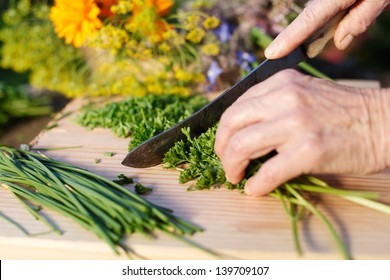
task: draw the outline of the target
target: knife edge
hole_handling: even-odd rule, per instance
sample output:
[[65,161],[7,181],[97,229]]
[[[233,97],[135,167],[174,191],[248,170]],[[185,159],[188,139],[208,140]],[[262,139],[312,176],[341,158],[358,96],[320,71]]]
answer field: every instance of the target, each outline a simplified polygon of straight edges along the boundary
[[191,137],[196,136],[204,132],[213,125],[218,122],[223,112],[251,87],[266,79],[281,70],[290,68],[307,59],[306,53],[303,48],[299,47],[287,56],[274,60],[265,60],[245,77],[223,93],[189,117],[179,123],[142,143],[129,152],[123,161],[122,165],[139,168],[151,167],[161,163],[165,154],[177,141],[184,140],[185,136],[180,130],[185,127],[190,127],[191,131]]

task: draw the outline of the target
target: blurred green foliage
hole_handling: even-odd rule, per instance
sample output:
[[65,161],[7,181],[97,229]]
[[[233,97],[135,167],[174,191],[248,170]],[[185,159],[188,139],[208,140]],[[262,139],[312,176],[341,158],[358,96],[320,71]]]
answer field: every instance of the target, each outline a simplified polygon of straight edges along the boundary
[[85,93],[85,83],[87,75],[83,55],[80,50],[68,45],[55,34],[49,15],[50,8],[46,1],[19,0],[10,5],[2,14],[2,26],[0,30],[0,67],[10,69],[19,73],[27,73],[31,85],[37,88],[44,88],[52,91],[61,92],[66,95],[70,92],[74,91],[78,93]]
[[49,100],[47,96],[34,96],[26,85],[10,85],[0,80],[0,132],[8,125],[11,120],[18,118],[28,117],[32,117],[50,114],[52,110],[49,104]]
[[[52,45],[48,39],[49,35],[44,32],[47,20],[44,18],[49,10],[45,10],[45,6],[34,11],[30,10],[30,1],[21,0],[23,1],[0,1],[0,135],[7,132],[13,121],[50,114],[52,111],[51,94],[44,94],[45,90],[36,90],[36,88],[43,88],[47,89],[47,87],[38,87],[39,81],[45,79],[51,79],[53,84],[55,81],[45,73],[52,71],[57,71],[51,73],[58,73],[58,69],[63,66],[60,64],[55,67],[50,67],[49,65],[57,62],[50,58],[50,53],[45,53],[45,50],[40,50],[41,46],[46,46],[46,48],[54,48],[59,46]],[[34,74],[36,84],[35,88],[30,85],[30,77],[38,63],[44,62],[45,71]],[[26,54],[32,54],[27,57]]]

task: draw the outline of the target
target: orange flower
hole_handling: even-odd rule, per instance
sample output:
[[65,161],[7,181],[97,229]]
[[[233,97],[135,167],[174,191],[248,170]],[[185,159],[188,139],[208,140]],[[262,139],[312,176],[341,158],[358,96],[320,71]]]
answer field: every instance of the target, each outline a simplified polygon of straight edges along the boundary
[[168,15],[174,3],[172,0],[146,0],[144,4],[142,5],[138,5],[134,4],[133,13],[133,15],[136,15],[142,11],[146,8],[155,8],[157,12],[157,15],[161,17],[164,16]]
[[54,25],[56,32],[60,38],[65,38],[65,42],[68,44],[72,44],[76,47],[81,47],[87,37],[91,35],[102,26],[102,23],[98,17],[100,13],[100,10],[94,0],[80,0],[76,1],[62,0],[55,0],[55,5],[51,8],[50,17]]
[[138,30],[145,35],[151,37],[158,38],[157,42],[162,39],[162,34],[169,29],[169,24],[164,20],[160,18],[164,16],[168,15],[174,3],[172,0],[147,0],[141,5],[134,5],[132,12],[132,18],[129,23],[140,20],[137,17],[141,18],[146,15],[143,13],[147,10],[151,10],[156,13],[153,18],[154,22],[150,22],[149,24],[143,19],[144,24],[136,24]]
[[154,7],[152,6],[157,7],[157,14],[162,17],[168,15],[174,3],[172,0],[148,0],[147,2],[149,6]]
[[118,2],[118,0],[96,0],[97,4],[100,9],[100,15],[104,17],[109,17],[115,15],[110,11],[111,6],[116,5]]

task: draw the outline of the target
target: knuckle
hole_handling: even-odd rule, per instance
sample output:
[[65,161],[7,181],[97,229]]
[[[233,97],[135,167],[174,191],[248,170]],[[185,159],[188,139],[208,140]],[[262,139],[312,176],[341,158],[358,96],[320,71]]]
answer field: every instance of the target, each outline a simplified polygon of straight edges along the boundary
[[311,6],[309,1],[309,5],[306,6],[299,17],[300,22],[302,25],[303,26],[312,26],[313,24],[313,23],[317,22],[318,19],[317,12],[313,6],[312,4]]
[[286,92],[284,93],[288,103],[294,108],[298,108],[302,107],[306,104],[306,100],[305,96],[303,92],[302,86],[294,82],[292,82],[288,87],[286,90]]
[[372,24],[373,20],[372,18],[369,18],[363,15],[357,14],[359,15],[355,15],[359,18],[355,21],[357,23],[354,28],[359,33],[355,35],[357,35],[366,32],[369,27]]
[[278,78],[276,79],[281,79],[283,81],[290,81],[295,79],[299,74],[299,72],[297,70],[293,69],[286,69],[281,71],[280,71],[274,76]]
[[307,99],[311,96],[307,95],[308,91],[307,87],[312,81],[311,77],[295,72],[284,73],[283,80],[285,84],[280,91],[281,97],[286,98],[286,101],[295,106],[304,105],[307,103]]
[[267,164],[263,164],[263,165],[260,170],[263,183],[267,186],[272,186],[276,184],[277,181],[278,183],[278,171],[275,167],[275,165]]
[[226,110],[222,115],[219,122],[219,127],[223,127],[227,128],[231,126],[232,123],[234,123],[235,118],[237,111],[234,106],[232,106],[227,109]]
[[345,1],[334,0],[332,1],[332,5],[333,5],[339,9],[337,10],[344,10],[351,6],[354,2],[357,2],[354,0],[349,0]]
[[241,157],[245,157],[246,153],[247,144],[246,137],[241,134],[237,134],[233,136],[230,141],[231,150],[234,155],[238,155]]

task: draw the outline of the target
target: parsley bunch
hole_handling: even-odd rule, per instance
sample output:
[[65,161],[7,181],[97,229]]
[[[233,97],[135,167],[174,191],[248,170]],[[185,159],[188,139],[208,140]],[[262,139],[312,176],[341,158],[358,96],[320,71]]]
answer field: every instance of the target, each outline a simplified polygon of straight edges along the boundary
[[81,125],[91,129],[99,127],[111,129],[118,137],[127,137],[131,136],[131,140],[129,144],[129,150],[133,149],[134,147],[183,120],[207,104],[208,100],[200,96],[182,96],[165,94],[163,95],[147,95],[143,97],[131,97],[119,102],[112,102],[107,104],[101,108],[85,108],[83,112],[78,115],[76,122]]
[[188,189],[209,189],[216,186],[226,185],[230,188],[242,188],[243,184],[233,185],[227,181],[220,161],[214,151],[214,146],[215,134],[217,126],[213,126],[206,131],[206,132],[195,138],[191,138],[190,133],[190,128],[186,128],[182,129],[182,133],[186,136],[186,141],[178,141],[165,155],[163,162],[165,168],[176,168],[180,171],[179,182],[184,183],[196,179],[195,185],[192,186]]
[[[224,185],[231,189],[243,189],[247,179],[255,174],[266,160],[274,155],[274,152],[266,156],[252,161],[247,168],[245,177],[239,184],[234,185],[227,181],[220,161],[214,151],[214,143],[217,124],[206,132],[195,138],[191,138],[189,128],[182,129],[182,133],[187,137],[186,141],[178,141],[166,154],[163,161],[165,168],[175,168],[180,171],[179,182],[184,183],[195,179],[195,185],[189,187],[189,189],[207,189]],[[269,194],[271,196],[280,200],[291,222],[294,244],[298,253],[302,254],[298,231],[298,223],[301,219],[306,211],[310,212],[322,221],[328,229],[334,240],[337,247],[345,259],[350,259],[351,257],[339,234],[324,213],[323,213],[311,203],[309,197],[319,193],[332,195],[336,195],[342,198],[390,215],[390,206],[377,201],[378,195],[372,192],[353,191],[334,188],[323,181],[312,176],[304,175],[287,182]]]

